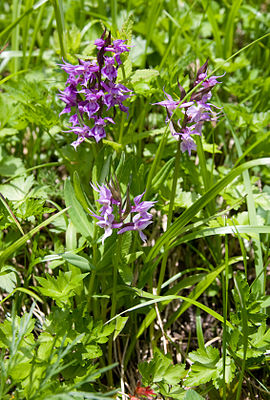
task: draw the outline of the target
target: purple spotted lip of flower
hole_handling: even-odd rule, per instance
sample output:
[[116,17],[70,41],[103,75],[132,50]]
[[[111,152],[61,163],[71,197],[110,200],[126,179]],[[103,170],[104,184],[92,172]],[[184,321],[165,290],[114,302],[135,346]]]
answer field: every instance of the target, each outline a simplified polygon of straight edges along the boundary
[[[104,106],[108,107],[106,111],[117,106],[120,110],[127,113],[128,109],[123,103],[130,95],[131,91],[123,85],[116,83],[118,67],[121,63],[120,54],[130,51],[124,40],[118,39],[111,42],[111,36],[110,34],[105,38],[106,31],[100,38],[95,41],[98,51],[96,61],[83,60],[79,60],[78,66],[70,64],[65,61],[60,66],[68,75],[65,89],[60,91],[59,98],[65,103],[65,107],[59,115],[73,113],[69,120],[72,125],[67,132],[72,132],[78,136],[77,140],[71,144],[75,148],[87,138],[94,138],[97,142],[106,137],[106,127],[108,123],[115,124],[111,117],[104,115]],[[107,55],[108,51],[111,55]]]
[[[138,231],[141,238],[145,243],[147,238],[142,231],[152,223],[152,215],[147,211],[153,206],[155,202],[147,201],[141,201],[144,193],[134,198],[134,206],[130,205],[129,195],[127,192],[126,206],[124,210],[121,196],[119,184],[112,181],[106,185],[92,185],[93,189],[99,193],[99,199],[97,200],[102,206],[99,211],[100,215],[90,212],[92,216],[98,219],[97,225],[103,228],[105,232],[102,238],[102,242],[104,245],[104,240],[112,234],[113,229],[117,229],[119,235],[127,231]],[[129,219],[129,223],[125,221]]]
[[[205,121],[217,120],[217,118],[221,112],[213,112],[212,107],[220,110],[220,108],[208,102],[212,96],[211,90],[216,84],[221,83],[217,79],[223,76],[214,76],[207,78],[208,59],[198,70],[193,86],[194,87],[201,84],[196,91],[191,94],[190,101],[180,104],[186,95],[185,89],[178,84],[180,92],[180,100],[175,100],[164,90],[166,100],[153,104],[160,105],[166,108],[167,112],[166,123],[168,123],[170,131],[173,137],[178,140],[181,140],[181,151],[183,152],[187,151],[189,155],[191,155],[191,151],[196,149],[196,145],[191,135],[201,135],[202,127]],[[177,108],[182,108],[184,115],[182,122],[180,119],[176,122],[172,119],[173,111]]]

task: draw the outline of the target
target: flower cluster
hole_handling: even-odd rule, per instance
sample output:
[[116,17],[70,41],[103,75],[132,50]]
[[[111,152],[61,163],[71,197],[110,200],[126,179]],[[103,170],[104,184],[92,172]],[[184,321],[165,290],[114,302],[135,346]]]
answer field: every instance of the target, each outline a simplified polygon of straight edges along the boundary
[[150,224],[152,223],[152,215],[147,211],[156,203],[152,201],[142,201],[143,193],[134,198],[134,205],[131,205],[129,194],[127,191],[127,193],[125,202],[123,203],[118,182],[114,182],[112,181],[106,185],[98,185],[91,184],[94,190],[99,193],[99,199],[97,200],[102,206],[99,211],[100,215],[98,215],[90,211],[91,215],[97,219],[98,219],[97,225],[103,228],[105,232],[102,239],[103,244],[104,240],[112,234],[113,229],[118,229],[118,234],[121,234],[127,231],[138,231],[141,238],[145,243],[146,237],[142,231]]
[[106,137],[105,128],[108,123],[114,124],[113,118],[103,116],[105,106],[107,111],[117,105],[121,111],[128,112],[128,108],[122,104],[129,96],[131,91],[120,83],[116,83],[118,66],[121,65],[120,55],[129,50],[124,40],[114,40],[111,44],[111,37],[110,33],[105,39],[105,31],[99,40],[94,41],[98,51],[96,60],[89,61],[79,60],[79,65],[73,65],[64,61],[60,66],[68,75],[65,89],[61,91],[59,97],[66,105],[60,114],[73,113],[68,121],[72,124],[67,132],[74,132],[79,137],[71,144],[75,148],[87,138],[94,138],[97,142]]
[[[208,59],[198,70],[195,81],[192,86],[193,88],[201,83],[197,91],[193,92],[190,98],[190,101],[180,104],[182,100],[186,97],[186,92],[182,86],[178,85],[181,95],[180,100],[174,101],[172,97],[164,91],[166,100],[153,104],[160,105],[166,108],[167,112],[167,116],[166,120],[169,124],[169,128],[172,134],[177,140],[181,139],[181,148],[182,152],[188,151],[190,156],[192,150],[196,150],[196,145],[191,135],[201,135],[202,128],[204,121],[216,120],[219,113],[214,113],[211,107],[220,108],[208,102],[212,96],[211,90],[217,83],[221,83],[216,79],[222,76],[214,76],[207,78]],[[184,114],[184,118],[176,122],[171,118],[175,109],[181,108]]]

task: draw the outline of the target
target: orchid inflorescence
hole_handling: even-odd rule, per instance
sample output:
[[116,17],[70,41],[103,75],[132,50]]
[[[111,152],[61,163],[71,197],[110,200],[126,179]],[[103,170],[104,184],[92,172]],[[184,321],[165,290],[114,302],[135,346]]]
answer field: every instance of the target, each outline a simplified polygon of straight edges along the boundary
[[[94,42],[98,50],[97,60],[83,60],[79,59],[79,65],[73,65],[68,63],[63,60],[64,64],[59,65],[68,75],[65,89],[61,91],[59,97],[66,105],[60,114],[72,113],[69,121],[72,125],[67,132],[73,132],[79,137],[71,144],[75,148],[87,138],[94,138],[97,142],[106,137],[105,127],[108,123],[115,124],[114,120],[108,116],[104,116],[104,107],[107,107],[106,111],[117,106],[121,111],[128,112],[128,108],[122,104],[130,95],[130,90],[120,83],[116,83],[118,68],[121,64],[121,54],[130,51],[124,40],[119,39],[115,40],[111,43],[111,33],[105,38],[106,32],[104,32],[101,37]],[[111,52],[111,57],[106,54]]]
[[138,231],[141,238],[145,243],[147,238],[142,231],[149,225],[152,223],[152,215],[147,211],[154,205],[155,201],[142,201],[143,193],[135,197],[133,201],[135,205],[131,205],[129,190],[127,190],[125,201],[123,202],[119,184],[115,177],[115,182],[113,179],[105,184],[101,185],[97,185],[91,184],[94,190],[99,193],[99,199],[97,200],[102,206],[99,211],[100,215],[98,215],[91,211],[90,214],[98,220],[97,225],[104,229],[105,232],[102,238],[102,242],[104,245],[104,240],[112,234],[113,229],[117,229],[119,235],[127,231]]
[[[169,128],[172,135],[175,139],[180,140],[181,138],[181,151],[183,152],[188,151],[189,155],[191,155],[191,151],[196,149],[196,145],[191,135],[201,135],[202,128],[204,121],[216,120],[220,113],[214,113],[211,107],[220,108],[208,102],[212,96],[211,90],[217,83],[221,83],[217,79],[224,75],[207,77],[208,59],[199,69],[197,73],[196,78],[192,86],[194,89],[197,85],[201,84],[195,92],[193,92],[188,102],[181,102],[186,96],[186,92],[182,86],[178,84],[181,95],[179,100],[175,101],[173,99],[169,94],[164,91],[166,100],[153,104],[160,105],[166,108],[167,112],[166,122],[169,123]],[[184,114],[183,119],[176,122],[172,119],[174,110],[181,108]]]

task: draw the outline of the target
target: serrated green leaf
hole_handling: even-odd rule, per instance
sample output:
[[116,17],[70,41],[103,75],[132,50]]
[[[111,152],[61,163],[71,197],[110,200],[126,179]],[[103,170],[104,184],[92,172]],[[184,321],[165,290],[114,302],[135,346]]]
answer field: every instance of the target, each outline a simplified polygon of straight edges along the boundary
[[166,372],[164,379],[165,382],[171,385],[177,385],[181,379],[182,379],[186,376],[187,372],[185,369],[185,365],[181,364],[182,365],[173,365],[169,366]]
[[188,354],[188,356],[193,363],[191,366],[186,379],[185,380],[185,386],[197,386],[206,383],[220,376],[217,373],[217,364],[220,359],[219,350],[210,346],[209,346],[204,349],[199,348],[199,349]]
[[55,300],[59,306],[62,306],[70,297],[74,296],[74,292],[76,288],[80,285],[81,281],[88,275],[88,273],[82,274],[74,274],[70,271],[65,272],[59,271],[59,276],[55,278],[46,273],[46,278],[40,277],[35,277],[41,286],[42,287],[38,287],[39,292],[45,296],[50,297]]
[[214,366],[217,362],[219,359],[220,355],[219,354],[219,350],[216,348],[211,347],[213,346],[209,346],[204,349],[199,349],[190,353],[189,353],[188,357],[189,357],[191,361],[199,363],[205,365]]
[[217,372],[215,368],[211,368],[207,366],[199,365],[195,364],[193,365],[192,365],[191,369],[188,373],[188,375],[184,382],[186,386],[200,386],[198,385],[204,384],[210,381],[216,377]]

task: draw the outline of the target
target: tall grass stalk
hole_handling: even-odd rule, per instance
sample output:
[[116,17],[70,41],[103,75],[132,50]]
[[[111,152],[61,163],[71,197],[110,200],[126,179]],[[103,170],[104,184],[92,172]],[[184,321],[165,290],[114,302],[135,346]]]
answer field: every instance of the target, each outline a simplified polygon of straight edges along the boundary
[[64,22],[62,6],[62,2],[59,0],[51,0],[53,5],[55,17],[57,28],[59,43],[60,47],[61,57],[64,58],[66,57],[65,44],[65,39]]
[[[12,32],[11,41],[11,50],[15,52],[19,50],[19,43],[20,39],[19,35],[20,31],[20,27],[18,23],[13,30]],[[19,17],[20,16],[21,4],[21,0],[13,0],[12,9],[12,23],[14,24]],[[11,67],[11,72],[16,75],[19,69],[19,59],[16,55],[12,60]],[[17,76],[14,78],[17,79]]]
[[225,239],[225,267],[222,278],[222,288],[223,310],[223,315],[224,321],[223,325],[222,344],[222,352],[223,374],[223,400],[226,400],[226,368],[227,346],[227,326],[226,322],[227,322],[228,304],[228,300],[229,278],[229,262],[228,264],[229,257],[228,238],[226,234]]
[[[117,241],[116,250],[116,251],[113,263],[113,274],[112,299],[110,315],[110,319],[114,318],[116,314],[117,296],[118,295],[117,290],[117,285],[118,271],[119,263],[121,255],[122,237],[120,234]],[[109,340],[108,347],[108,361],[109,365],[112,364],[113,339],[113,335],[111,335]],[[111,369],[108,373],[108,381],[110,386],[113,386],[113,378],[112,371]]]

